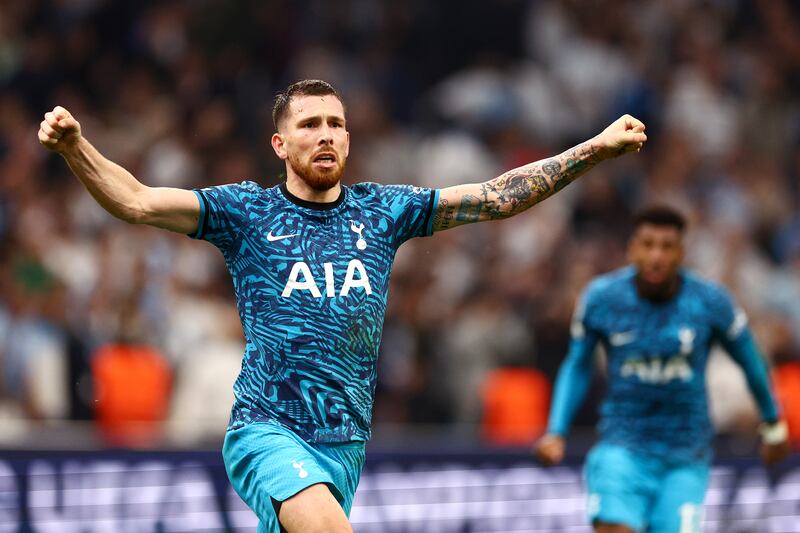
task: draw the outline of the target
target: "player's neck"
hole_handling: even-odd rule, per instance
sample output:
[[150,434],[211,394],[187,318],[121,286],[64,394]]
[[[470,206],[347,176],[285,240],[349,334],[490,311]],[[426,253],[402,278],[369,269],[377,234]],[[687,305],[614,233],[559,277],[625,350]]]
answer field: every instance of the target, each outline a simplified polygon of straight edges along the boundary
[[308,202],[321,203],[328,203],[336,201],[339,197],[341,193],[341,182],[338,183],[328,190],[322,191],[315,190],[306,183],[303,179],[292,172],[287,173],[287,180],[286,185],[287,189],[291,194],[300,199]]
[[681,286],[681,275],[676,276],[666,284],[657,286],[645,282],[637,275],[635,278],[636,289],[640,297],[656,303],[662,303],[672,300],[677,294]]

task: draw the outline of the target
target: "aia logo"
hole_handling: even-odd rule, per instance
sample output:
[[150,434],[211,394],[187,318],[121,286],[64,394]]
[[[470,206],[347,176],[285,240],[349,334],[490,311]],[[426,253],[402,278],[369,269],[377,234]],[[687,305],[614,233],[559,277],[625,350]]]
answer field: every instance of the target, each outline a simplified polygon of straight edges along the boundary
[[[314,298],[322,298],[322,292],[307,263],[301,261],[293,264],[281,296],[288,299],[294,291],[309,291]],[[372,295],[372,290],[368,275],[362,261],[353,258],[348,264],[345,276],[338,295],[343,297],[347,296],[352,289],[362,288],[368,295]],[[337,289],[334,277],[333,263],[327,262],[323,264],[325,297],[337,297]]]

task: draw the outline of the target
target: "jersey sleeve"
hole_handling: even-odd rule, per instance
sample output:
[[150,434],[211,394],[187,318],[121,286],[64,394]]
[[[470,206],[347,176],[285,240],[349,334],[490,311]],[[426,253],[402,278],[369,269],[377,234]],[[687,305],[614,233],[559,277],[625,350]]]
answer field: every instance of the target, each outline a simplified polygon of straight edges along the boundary
[[764,358],[757,345],[749,328],[747,316],[743,309],[737,306],[728,292],[720,287],[716,287],[711,296],[711,305],[710,314],[713,318],[714,322],[712,326],[715,336],[734,360],[743,370],[750,390],[756,401],[763,421],[772,422],[777,421],[779,416],[777,404],[771,387],[768,369]]
[[575,414],[582,403],[590,386],[594,364],[594,352],[599,338],[599,334],[592,325],[592,316],[595,308],[596,296],[595,291],[591,285],[581,297],[575,309],[571,327],[571,339],[568,353],[559,370],[555,385],[548,423],[548,433],[566,436]]
[[242,182],[237,184],[230,184],[193,190],[200,202],[200,214],[196,231],[188,236],[192,238],[206,240],[223,250],[227,249],[233,241],[239,229],[246,223],[249,210],[247,207],[259,193],[260,187],[252,182]]
[[388,185],[382,187],[382,196],[388,204],[395,226],[395,238],[398,246],[413,237],[428,236],[432,235],[432,216],[434,207],[438,199],[439,191],[432,189],[406,185]]

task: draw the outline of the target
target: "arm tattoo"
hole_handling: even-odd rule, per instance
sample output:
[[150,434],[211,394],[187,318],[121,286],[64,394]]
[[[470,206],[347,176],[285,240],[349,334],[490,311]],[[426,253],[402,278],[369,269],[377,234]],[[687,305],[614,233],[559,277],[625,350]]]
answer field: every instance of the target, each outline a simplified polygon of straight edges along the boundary
[[480,216],[482,201],[474,195],[466,194],[462,197],[460,206],[456,215],[455,214],[455,219],[459,221],[470,222],[474,222],[479,221]]
[[564,188],[601,160],[597,157],[598,148],[587,141],[551,159],[536,162],[512,170],[481,185],[484,192],[484,211],[489,215],[487,219],[507,218],[525,210]]
[[433,223],[433,228],[447,229],[451,227],[454,217],[455,206],[449,206],[449,202],[445,199],[440,199],[439,203],[434,214]]
[[475,190],[465,191],[457,202],[450,203],[445,199],[440,199],[433,219],[434,229],[444,229],[470,222],[507,218],[525,210],[564,188],[600,161],[599,147],[587,141],[552,158],[532,163],[509,171],[493,179],[479,185],[480,191],[476,196]]

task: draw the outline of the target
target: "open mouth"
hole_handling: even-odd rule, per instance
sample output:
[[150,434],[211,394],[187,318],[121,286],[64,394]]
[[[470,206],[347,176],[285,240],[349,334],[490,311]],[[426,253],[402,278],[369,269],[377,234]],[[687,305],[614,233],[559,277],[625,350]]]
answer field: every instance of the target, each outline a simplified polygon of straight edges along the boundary
[[317,155],[312,162],[317,163],[323,166],[332,166],[336,164],[336,155],[332,153],[328,152],[324,152]]

